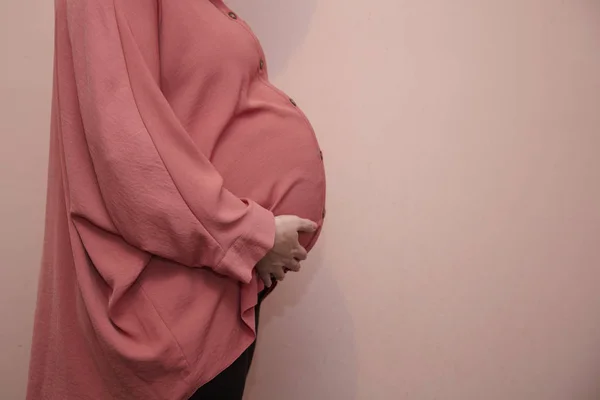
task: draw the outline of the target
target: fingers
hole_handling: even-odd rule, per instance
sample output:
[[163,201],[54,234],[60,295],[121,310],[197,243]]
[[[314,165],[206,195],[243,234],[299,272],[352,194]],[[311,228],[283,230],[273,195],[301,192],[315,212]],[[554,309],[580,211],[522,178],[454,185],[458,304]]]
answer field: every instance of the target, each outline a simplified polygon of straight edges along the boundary
[[293,251],[293,256],[296,260],[303,261],[307,259],[308,255],[307,251],[302,246],[298,246],[298,248],[297,249]]
[[317,224],[314,222],[306,219],[298,218],[297,223],[297,230],[298,232],[311,233],[316,231],[317,229]]
[[286,263],[286,268],[291,271],[296,272],[300,271],[301,267],[300,263],[298,260],[292,259]]
[[285,275],[284,268],[282,267],[280,267],[273,270],[270,275],[275,279],[279,281],[283,281],[285,279]]
[[258,274],[260,278],[263,282],[265,286],[265,287],[270,288],[272,285],[272,278],[270,274],[262,272]]

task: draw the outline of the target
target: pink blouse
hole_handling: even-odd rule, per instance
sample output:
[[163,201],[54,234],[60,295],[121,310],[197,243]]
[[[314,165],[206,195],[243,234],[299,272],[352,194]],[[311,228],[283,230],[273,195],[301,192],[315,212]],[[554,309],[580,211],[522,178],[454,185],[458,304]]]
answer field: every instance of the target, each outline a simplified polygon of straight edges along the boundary
[[[233,362],[255,339],[254,312],[258,292],[264,288],[253,268],[273,245],[274,215],[293,214],[323,223],[325,196],[325,177],[321,153],[311,126],[294,101],[268,83],[264,53],[248,26],[220,0],[56,0],[55,70],[45,248],[40,280],[27,398],[31,400],[185,399]],[[301,239],[310,250],[319,233]]]

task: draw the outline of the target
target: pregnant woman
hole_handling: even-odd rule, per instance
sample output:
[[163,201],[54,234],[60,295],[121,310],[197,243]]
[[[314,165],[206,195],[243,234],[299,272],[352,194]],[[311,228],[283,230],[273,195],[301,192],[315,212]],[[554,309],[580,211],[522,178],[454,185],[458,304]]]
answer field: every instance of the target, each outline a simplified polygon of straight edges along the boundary
[[324,217],[325,183],[321,152],[309,123],[294,101],[269,84],[264,53],[248,26],[220,0],[56,0],[55,70],[45,248],[38,295],[28,392],[29,400],[134,400],[241,399],[255,340],[259,302],[287,270],[297,271],[317,238]]

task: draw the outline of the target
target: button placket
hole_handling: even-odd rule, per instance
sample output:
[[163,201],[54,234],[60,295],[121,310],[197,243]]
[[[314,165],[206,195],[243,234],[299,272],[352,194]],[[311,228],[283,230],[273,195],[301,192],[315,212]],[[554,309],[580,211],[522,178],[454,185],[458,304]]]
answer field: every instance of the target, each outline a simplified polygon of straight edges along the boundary
[[[258,64],[258,68],[261,74],[266,74],[266,63],[264,58],[264,54],[261,49],[260,45],[258,45],[259,49],[260,57]],[[233,20],[237,20],[239,19],[237,14],[229,9],[224,3],[220,8]],[[298,109],[298,106],[296,102],[293,98],[289,97],[288,99],[292,106]],[[319,149],[319,157],[323,162],[324,158],[323,151]],[[322,220],[324,220],[326,216],[326,211],[325,206],[322,210]],[[250,31],[251,34],[258,44],[258,40]],[[275,285],[273,285],[271,289],[273,289]],[[299,111],[301,114],[303,112]]]

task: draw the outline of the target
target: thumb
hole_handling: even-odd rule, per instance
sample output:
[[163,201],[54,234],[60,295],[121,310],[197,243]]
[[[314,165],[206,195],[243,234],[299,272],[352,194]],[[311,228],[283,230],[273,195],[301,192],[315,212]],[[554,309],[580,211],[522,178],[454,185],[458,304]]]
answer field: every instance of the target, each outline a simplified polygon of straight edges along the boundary
[[310,233],[315,232],[317,228],[317,224],[314,222],[310,220],[299,218],[298,217],[297,226],[297,231],[300,232]]

